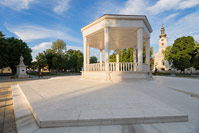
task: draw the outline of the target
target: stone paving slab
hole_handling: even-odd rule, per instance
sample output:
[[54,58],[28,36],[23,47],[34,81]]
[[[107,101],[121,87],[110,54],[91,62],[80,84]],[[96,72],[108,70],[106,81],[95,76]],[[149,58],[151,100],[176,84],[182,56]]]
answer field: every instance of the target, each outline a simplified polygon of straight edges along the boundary
[[[152,88],[134,88],[134,89],[147,94],[148,95],[162,102],[180,110],[183,112],[188,113],[189,117],[189,121],[187,122],[180,122],[164,123],[144,124],[118,125],[96,126],[86,126],[72,127],[50,128],[39,128],[33,131],[31,127],[37,125],[33,117],[28,117],[29,122],[32,119],[32,120],[33,121],[28,123],[30,124],[24,126],[23,121],[21,121],[21,127],[19,123],[17,125],[18,133],[55,133],[53,132],[60,133],[136,133],[172,133],[198,133],[199,131],[199,104],[198,99],[195,98],[180,92],[167,88],[169,83],[174,80],[176,81],[175,84],[179,84],[180,82],[182,86],[189,84],[191,84],[192,89],[199,89],[198,86],[198,80],[196,81],[188,81],[187,79],[171,78],[168,79],[164,77],[157,77],[157,76],[153,78],[157,81],[155,83],[156,87]],[[21,106],[16,106],[18,107],[17,109],[15,105],[15,110],[19,110],[22,108],[22,104],[20,103],[24,102],[23,107],[30,111],[27,106],[26,101],[25,103],[22,95],[20,101],[13,104],[17,105],[15,104],[21,104]],[[13,96],[13,100],[20,98],[18,94],[17,96]],[[136,84],[143,84],[144,86],[144,82],[137,81],[139,82]],[[18,90],[18,88],[14,89],[12,86],[13,90]],[[26,117],[26,113],[24,113],[24,117]],[[19,113],[22,115],[23,117],[23,113]],[[17,120],[17,115],[16,118]]]
[[0,83],[0,133],[16,133],[15,117],[14,114],[13,105],[12,96],[12,92],[10,87],[11,83]]
[[183,122],[188,120],[187,114],[179,111],[145,94],[138,91],[133,88],[146,87],[156,87],[149,81],[145,81],[148,85],[143,87],[143,84],[136,84],[137,81],[130,82],[114,83],[107,83],[91,81],[82,81],[79,76],[69,77],[55,78],[47,80],[32,81],[18,84],[18,86],[35,118],[37,122],[40,127],[50,127],[83,126],[115,125],[128,124],[142,124],[151,123],[174,122]]

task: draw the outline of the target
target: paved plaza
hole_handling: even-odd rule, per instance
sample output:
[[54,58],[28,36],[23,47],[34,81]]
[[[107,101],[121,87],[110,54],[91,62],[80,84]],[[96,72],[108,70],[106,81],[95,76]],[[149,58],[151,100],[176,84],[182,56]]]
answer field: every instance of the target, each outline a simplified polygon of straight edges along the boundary
[[17,82],[2,82],[4,83],[0,83],[0,133],[16,133],[16,129],[15,118],[13,106],[12,94],[11,85],[17,84]]
[[73,76],[69,77],[64,77],[33,81],[26,82],[12,87],[13,91],[16,122],[17,126],[18,132],[57,132],[64,133],[81,132],[118,133],[142,132],[151,133],[161,132],[186,133],[190,132],[199,133],[199,103],[198,98],[199,92],[198,83],[198,79],[179,78],[171,77],[155,77],[151,80],[135,80],[124,82],[116,83],[92,81],[86,81],[80,80],[80,76]]

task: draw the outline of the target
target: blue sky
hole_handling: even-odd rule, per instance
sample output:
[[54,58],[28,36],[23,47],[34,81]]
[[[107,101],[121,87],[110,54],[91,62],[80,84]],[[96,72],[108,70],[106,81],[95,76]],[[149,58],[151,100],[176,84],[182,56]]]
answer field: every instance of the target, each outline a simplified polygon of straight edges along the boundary
[[[199,0],[0,0],[0,30],[8,37],[14,36],[21,39],[27,43],[33,50],[33,57],[44,50],[50,47],[52,42],[58,40],[56,39],[61,39],[65,41],[67,45],[67,49],[78,49],[82,50],[82,35],[80,29],[97,18],[105,14],[119,14],[142,15],[146,15],[153,29],[153,33],[151,35],[151,44],[154,48],[155,52],[157,52],[158,46],[158,41],[161,27],[162,23],[164,23],[166,31],[169,41],[169,45],[171,45],[175,39],[182,36],[186,36],[190,35],[194,37],[196,41],[199,41]],[[98,52],[94,52],[97,50],[92,49],[92,54],[98,56]]]

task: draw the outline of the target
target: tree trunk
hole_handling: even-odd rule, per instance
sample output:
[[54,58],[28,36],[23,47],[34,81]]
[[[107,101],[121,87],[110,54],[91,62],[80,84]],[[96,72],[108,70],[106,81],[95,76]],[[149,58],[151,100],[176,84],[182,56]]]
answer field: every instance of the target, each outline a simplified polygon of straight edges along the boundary
[[12,73],[12,75],[15,75],[16,73],[16,67],[11,67]]

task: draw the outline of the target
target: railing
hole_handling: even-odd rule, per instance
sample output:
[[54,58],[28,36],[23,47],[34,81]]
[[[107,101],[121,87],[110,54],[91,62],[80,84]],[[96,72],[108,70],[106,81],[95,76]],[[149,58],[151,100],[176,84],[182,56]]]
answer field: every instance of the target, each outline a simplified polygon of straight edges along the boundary
[[[137,70],[137,64],[133,65],[135,64],[132,62],[119,62],[121,63],[110,62],[109,65],[109,71],[134,71],[134,67],[136,67]],[[86,67],[87,71],[105,71],[105,63],[99,64],[101,63],[95,63],[91,64],[87,64]]]
[[102,64],[98,63],[94,63],[92,64],[87,64],[86,67],[87,65],[87,70],[90,71],[105,71],[105,65],[103,62]]
[[109,63],[109,71],[133,71],[133,65],[134,67],[133,62],[121,62],[119,63]]

